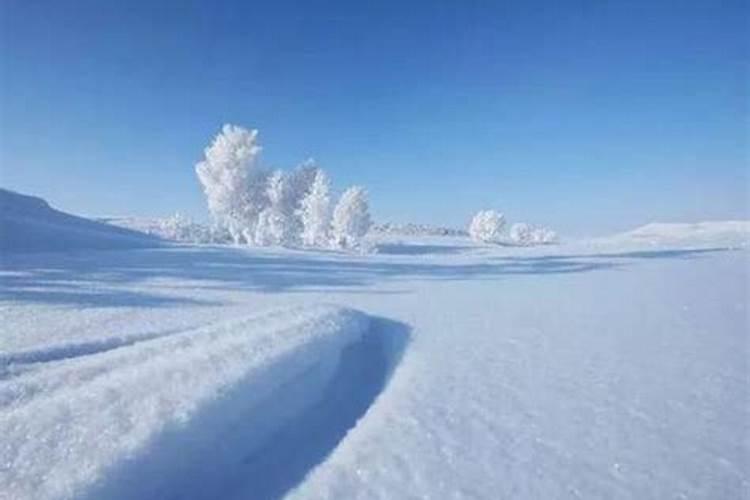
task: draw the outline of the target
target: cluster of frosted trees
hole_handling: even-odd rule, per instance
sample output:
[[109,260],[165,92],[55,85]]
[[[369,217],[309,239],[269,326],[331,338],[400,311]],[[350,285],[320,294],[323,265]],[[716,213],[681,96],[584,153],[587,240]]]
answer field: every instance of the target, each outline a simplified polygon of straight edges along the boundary
[[481,210],[471,220],[468,230],[470,237],[476,241],[488,243],[508,243],[526,246],[556,243],[558,238],[555,232],[547,228],[523,223],[516,223],[510,226],[508,233],[506,235],[506,220],[503,214],[493,210]]
[[216,224],[227,230],[235,243],[266,246],[274,245],[356,249],[362,247],[362,239],[372,225],[366,191],[360,187],[351,187],[344,192],[334,207],[331,201],[331,186],[327,175],[310,160],[290,172],[278,170],[268,171],[259,164],[260,147],[257,140],[257,130],[248,130],[239,126],[225,125],[212,143],[205,150],[205,158],[196,165],[196,172],[207,198],[209,210]]
[[216,236],[212,231],[211,227],[202,225],[195,222],[191,219],[179,213],[173,215],[164,219],[158,220],[155,226],[147,230],[150,234],[154,234],[162,238],[175,241],[198,243],[209,243],[216,240]]

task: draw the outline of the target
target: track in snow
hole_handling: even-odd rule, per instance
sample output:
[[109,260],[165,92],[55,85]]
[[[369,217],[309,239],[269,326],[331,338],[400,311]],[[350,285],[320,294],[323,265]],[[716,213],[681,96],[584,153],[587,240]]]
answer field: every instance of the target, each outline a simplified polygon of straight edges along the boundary
[[313,467],[320,463],[360,419],[384,387],[408,339],[407,326],[346,309],[320,306],[281,311],[260,317],[230,322],[117,347],[103,352],[44,363],[0,383],[0,432],[4,437],[4,448],[0,450],[0,498],[167,498],[278,498],[298,484]]
[[36,348],[7,352],[0,352],[0,379],[4,372],[11,372],[11,367],[22,370],[28,365],[68,359],[101,353],[114,349],[129,346],[136,343],[180,333],[180,330],[173,330],[146,332],[131,335],[111,336],[87,341],[73,342],[68,342]]

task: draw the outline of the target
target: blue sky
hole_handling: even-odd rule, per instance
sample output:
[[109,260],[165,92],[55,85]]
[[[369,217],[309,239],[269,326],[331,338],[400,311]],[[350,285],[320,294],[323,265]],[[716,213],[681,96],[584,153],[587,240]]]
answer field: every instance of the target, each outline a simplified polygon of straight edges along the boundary
[[568,234],[596,234],[653,221],[683,221],[748,217],[748,9],[746,1],[541,2],[525,1],[303,2],[136,2],[94,1],[48,2],[5,0],[0,7],[0,186],[43,196],[59,208],[82,214],[166,215],[177,211],[205,219],[205,204],[192,168],[213,135],[227,122],[259,129],[266,165],[288,168],[311,156],[328,170],[338,188],[357,183],[367,186],[377,219],[461,225],[479,208],[498,208],[511,219],[546,224]]

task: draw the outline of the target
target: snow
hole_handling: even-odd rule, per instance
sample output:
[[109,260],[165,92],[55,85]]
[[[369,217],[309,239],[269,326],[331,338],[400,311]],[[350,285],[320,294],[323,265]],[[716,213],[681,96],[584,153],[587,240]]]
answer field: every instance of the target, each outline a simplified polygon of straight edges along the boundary
[[[249,462],[288,421],[318,403],[332,377],[349,375],[336,370],[347,348],[361,342],[370,322],[365,315],[344,309],[322,306],[282,310],[250,318],[219,322],[203,328],[178,332],[118,349],[104,342],[98,350],[72,348],[61,356],[56,350],[41,363],[8,353],[5,358],[16,361],[0,388],[0,433],[3,437],[3,495],[12,498],[162,498],[167,495],[224,496],[248,477]],[[378,344],[368,343],[369,351],[357,353],[359,363],[367,362],[367,356],[378,356]],[[220,466],[221,476],[211,471]]]
[[117,248],[137,248],[158,246],[159,241],[147,235],[64,213],[53,209],[42,199],[17,193],[0,188],[0,252],[42,252],[66,250],[67,251],[88,248],[108,249]]
[[383,237],[376,255],[209,246],[35,254],[5,253],[0,261],[0,498],[596,498],[744,498],[750,490],[750,419],[748,222],[653,227],[622,235],[530,248],[474,244],[464,237]]
[[653,247],[684,246],[694,247],[701,246],[746,247],[750,241],[750,221],[712,221],[696,223],[652,223],[613,237],[594,240],[601,243],[621,246],[634,244]]

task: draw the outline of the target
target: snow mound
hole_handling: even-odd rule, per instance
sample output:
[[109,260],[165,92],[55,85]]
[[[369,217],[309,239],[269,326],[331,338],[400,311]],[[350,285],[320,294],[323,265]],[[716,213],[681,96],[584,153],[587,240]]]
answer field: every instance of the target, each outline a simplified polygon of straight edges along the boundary
[[135,231],[113,226],[62,212],[54,209],[43,199],[0,189],[0,252],[43,252],[85,249],[141,248],[158,246],[160,240]]
[[599,240],[601,242],[610,242],[617,245],[625,245],[630,244],[653,247],[699,247],[706,246],[736,248],[747,247],[750,242],[750,221],[711,221],[709,222],[687,223],[651,223],[627,232],[616,235],[612,237]]
[[[376,320],[356,311],[328,306],[306,306],[286,309],[117,346],[103,344],[103,351],[71,349],[64,359],[49,355],[49,362],[5,352],[5,374],[0,373],[0,434],[4,438],[0,451],[0,498],[29,499],[72,498],[227,498],[249,488],[253,498],[273,498],[292,488],[353,426],[379,392],[386,377],[386,345],[380,336],[369,335]],[[314,428],[313,438],[293,434],[310,426]],[[329,415],[317,415],[330,398]]]

